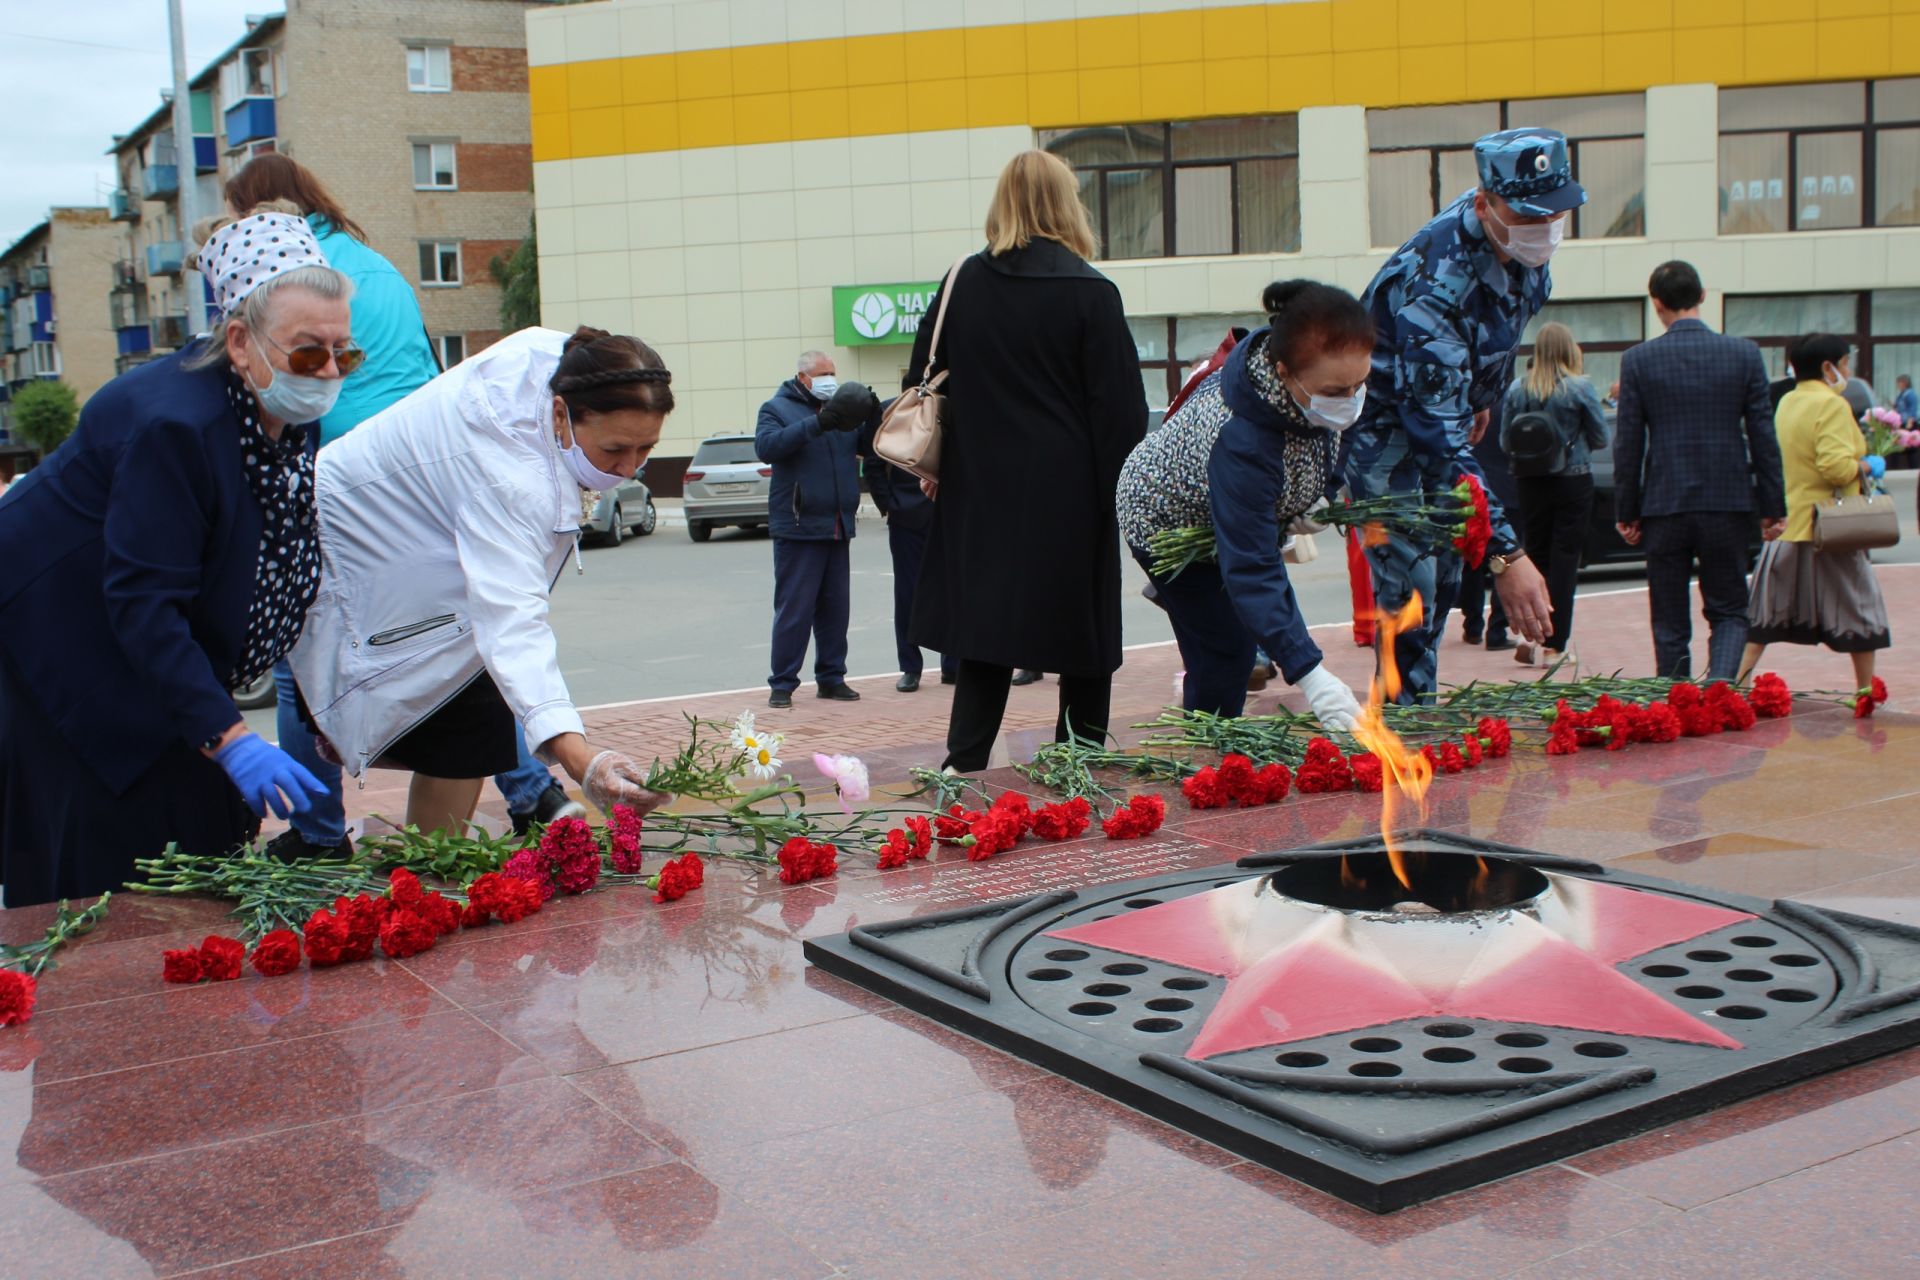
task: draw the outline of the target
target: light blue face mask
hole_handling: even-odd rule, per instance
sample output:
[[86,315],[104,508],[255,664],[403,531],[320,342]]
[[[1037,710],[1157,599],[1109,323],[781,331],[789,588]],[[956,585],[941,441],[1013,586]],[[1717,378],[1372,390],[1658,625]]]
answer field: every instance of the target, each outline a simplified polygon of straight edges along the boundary
[[269,360],[266,366],[272,380],[264,387],[253,384],[250,373],[247,380],[259,406],[265,414],[289,424],[304,424],[317,420],[333,409],[342,389],[342,379],[325,379],[298,375],[273,367]]
[[569,472],[582,488],[602,492],[613,490],[626,482],[630,477],[600,470],[588,457],[583,450],[571,423],[569,411],[567,418],[569,434],[574,436],[574,442],[562,455]]

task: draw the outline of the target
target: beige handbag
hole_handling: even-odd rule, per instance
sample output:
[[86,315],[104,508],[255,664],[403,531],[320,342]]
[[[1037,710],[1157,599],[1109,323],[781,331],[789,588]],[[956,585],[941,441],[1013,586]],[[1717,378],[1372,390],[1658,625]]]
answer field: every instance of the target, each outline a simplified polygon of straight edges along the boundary
[[922,479],[938,482],[943,430],[946,418],[946,397],[939,392],[951,370],[942,368],[937,375],[931,373],[939,358],[941,333],[945,316],[961,267],[971,254],[958,258],[947,276],[936,317],[927,360],[919,386],[904,392],[889,405],[874,438],[873,449],[880,458]]
[[1879,549],[1896,545],[1900,538],[1899,522],[1893,500],[1884,491],[1843,497],[1836,495],[1831,503],[1816,504],[1813,513],[1812,544],[1817,551],[1832,552]]

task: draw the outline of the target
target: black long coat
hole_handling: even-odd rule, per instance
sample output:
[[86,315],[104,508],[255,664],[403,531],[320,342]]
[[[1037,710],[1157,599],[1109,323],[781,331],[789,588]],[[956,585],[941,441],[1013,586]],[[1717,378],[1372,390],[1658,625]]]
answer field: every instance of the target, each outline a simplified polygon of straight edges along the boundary
[[[1120,549],[1115,500],[1120,468],[1145,433],[1147,406],[1137,354],[1116,286],[1057,241],[1039,240],[997,256],[977,254],[961,265],[950,308],[935,369],[951,368],[939,490],[910,627],[914,643],[952,656],[1005,666],[1076,675],[1110,674],[1121,664]],[[929,357],[937,296],[919,328],[907,384],[916,385]]]

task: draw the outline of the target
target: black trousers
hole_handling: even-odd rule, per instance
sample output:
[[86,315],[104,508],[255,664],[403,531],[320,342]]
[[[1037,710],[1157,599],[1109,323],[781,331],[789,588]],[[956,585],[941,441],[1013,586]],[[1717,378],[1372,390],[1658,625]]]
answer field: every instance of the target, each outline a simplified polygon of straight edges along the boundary
[[1517,477],[1516,483],[1522,522],[1522,539],[1526,552],[1546,578],[1551,602],[1553,630],[1546,647],[1564,653],[1571,636],[1577,578],[1594,500],[1594,485],[1591,474]]
[[[894,586],[894,625],[898,660],[903,674],[918,677],[924,669],[922,650],[911,641],[909,633],[913,602],[928,539],[927,528],[908,528],[893,519],[887,525]],[[953,675],[957,667],[955,660],[942,655],[941,670],[943,675]]]
[[1472,637],[1484,636],[1490,642],[1504,642],[1508,633],[1508,621],[1501,598],[1492,588],[1492,575],[1484,565],[1478,569],[1463,568],[1459,604],[1467,634]]
[[1244,712],[1249,677],[1255,661],[1256,640],[1241,621],[1227,593],[1217,563],[1195,562],[1169,581],[1151,575],[1152,555],[1135,548],[1132,553],[1153,580],[1158,604],[1168,613],[1184,668],[1183,705],[1186,710],[1198,710],[1225,717],[1237,717]]
[[[1014,668],[964,659],[959,663],[947,739],[947,757],[943,766],[973,773],[985,768],[1001,726]],[[1077,676],[1063,674],[1058,677],[1060,714],[1056,724],[1056,741],[1067,741],[1070,727],[1074,737],[1097,742],[1105,739],[1110,715],[1111,675]]]
[[791,692],[799,686],[799,674],[811,635],[814,644],[816,685],[825,688],[846,682],[850,604],[850,564],[848,541],[773,539],[775,596],[771,646],[772,669],[768,682],[771,690]]
[[1688,678],[1691,673],[1690,582],[1697,562],[1705,618],[1710,627],[1708,679],[1731,681],[1736,675],[1747,635],[1749,547],[1756,518],[1746,512],[1704,512],[1642,518],[1643,545],[1646,555],[1656,674],[1670,678]]

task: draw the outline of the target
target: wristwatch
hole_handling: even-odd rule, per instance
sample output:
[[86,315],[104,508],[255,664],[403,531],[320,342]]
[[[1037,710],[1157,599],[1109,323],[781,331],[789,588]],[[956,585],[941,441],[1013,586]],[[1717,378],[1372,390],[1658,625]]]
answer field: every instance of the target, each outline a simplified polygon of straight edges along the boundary
[[1495,577],[1501,576],[1515,564],[1527,558],[1524,550],[1516,548],[1513,552],[1501,555],[1490,555],[1486,558],[1485,565],[1489,572]]

